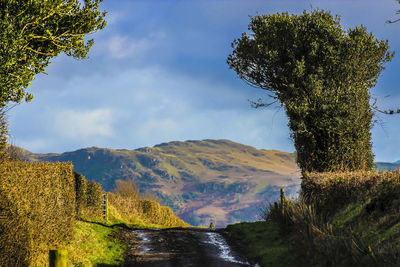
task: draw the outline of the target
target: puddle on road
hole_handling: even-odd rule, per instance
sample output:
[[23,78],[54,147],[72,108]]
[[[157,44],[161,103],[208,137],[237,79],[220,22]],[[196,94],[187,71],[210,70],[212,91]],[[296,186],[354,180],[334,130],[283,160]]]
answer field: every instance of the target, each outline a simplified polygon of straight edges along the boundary
[[151,239],[148,237],[146,232],[145,231],[137,230],[135,231],[133,231],[140,242],[142,244],[138,246],[138,253],[140,254],[144,254],[152,250],[148,245],[151,243]]
[[[208,247],[207,251],[212,251],[215,253],[212,253],[213,257],[219,261],[224,261],[235,266],[237,265],[252,266],[248,262],[241,259],[235,256],[230,247],[225,240],[219,233],[215,232],[202,232],[201,234],[202,238],[197,239]],[[134,230],[136,237],[136,253],[142,257],[144,257],[149,254],[164,252],[166,251],[158,251],[157,245],[154,244],[154,238],[157,237],[156,233],[145,230]],[[258,265],[253,266],[258,267]]]
[[220,252],[219,253],[219,257],[226,261],[239,264],[250,265],[248,262],[243,261],[239,260],[235,257],[232,254],[232,252],[229,246],[226,242],[224,238],[218,233],[214,232],[208,232],[206,234],[209,240],[205,243],[211,244],[217,247]]

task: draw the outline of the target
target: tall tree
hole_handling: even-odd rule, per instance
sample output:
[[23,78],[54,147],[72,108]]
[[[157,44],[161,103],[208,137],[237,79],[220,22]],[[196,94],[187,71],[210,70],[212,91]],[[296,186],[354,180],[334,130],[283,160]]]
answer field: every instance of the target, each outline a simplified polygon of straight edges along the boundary
[[252,17],[249,25],[250,35],[243,33],[241,37],[232,43],[233,51],[226,61],[239,76],[251,85],[270,91],[285,109],[289,120],[288,124],[298,156],[297,161],[302,171],[327,171],[369,169],[373,168],[373,157],[370,132],[374,113],[370,104],[370,90],[376,83],[385,63],[391,60],[393,53],[388,52],[389,47],[387,41],[378,40],[362,26],[345,31],[340,24],[340,18],[322,10],[315,10],[310,13],[304,12],[300,15],[291,15],[284,13]]
[[84,40],[86,35],[104,28],[106,24],[104,18],[107,13],[98,11],[101,0],[85,0],[82,6],[79,0],[0,0],[0,109],[11,102],[19,102],[24,99],[28,101],[34,97],[26,91],[36,74],[44,72],[45,67],[49,65],[51,59],[62,52],[77,59],[85,59],[90,48],[93,44],[93,40]]

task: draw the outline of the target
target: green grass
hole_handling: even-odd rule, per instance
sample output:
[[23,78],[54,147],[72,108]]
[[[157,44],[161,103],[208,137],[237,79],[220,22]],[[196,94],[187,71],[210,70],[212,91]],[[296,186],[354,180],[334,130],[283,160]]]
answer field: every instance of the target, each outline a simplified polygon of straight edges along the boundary
[[293,266],[293,260],[289,252],[289,245],[283,241],[278,232],[279,229],[277,225],[272,222],[258,221],[260,222],[246,222],[230,225],[226,228],[229,233],[230,237],[240,244],[241,244],[245,247],[247,251],[245,251],[249,258],[254,260],[260,264],[260,266]]
[[90,222],[80,221],[76,221],[74,232],[74,238],[65,248],[68,252],[68,258],[70,266],[95,266],[99,264],[108,264],[110,265],[123,263],[123,255],[126,248],[121,242],[109,235],[119,228],[112,227],[118,224],[123,224],[127,227],[134,228],[166,228],[166,226],[148,223],[144,223],[138,218],[137,222],[127,222],[126,218],[121,217],[117,218],[111,216],[110,220],[106,222],[102,220],[91,220]]
[[116,240],[109,236],[113,230],[112,228],[103,226],[97,224],[78,221],[76,222],[74,239],[69,243],[67,247],[69,263],[75,266],[95,266],[100,263],[107,264],[120,264],[123,260],[123,253],[126,247]]
[[343,212],[338,213],[334,218],[333,220],[333,224],[338,227],[340,227],[351,221],[355,219],[356,216],[359,216],[362,211],[364,207],[365,206],[361,204],[363,203],[356,202],[353,202],[346,207]]

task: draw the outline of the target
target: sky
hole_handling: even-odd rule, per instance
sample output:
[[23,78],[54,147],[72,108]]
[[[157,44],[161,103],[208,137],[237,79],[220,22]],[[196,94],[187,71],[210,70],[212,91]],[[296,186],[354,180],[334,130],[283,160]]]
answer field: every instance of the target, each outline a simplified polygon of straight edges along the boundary
[[[392,51],[398,52],[380,76],[377,86],[370,91],[379,100],[378,104],[381,109],[400,107],[399,75],[400,67],[400,23],[387,25],[386,20],[400,18],[396,13],[400,6],[396,0],[328,0],[324,1],[290,0],[135,0],[104,0],[100,9],[108,11],[106,28],[87,37],[96,40],[87,60],[80,61],[61,55],[53,59],[45,74],[38,75],[29,90],[36,98],[31,102],[17,105],[8,112],[11,139],[11,143],[36,153],[65,152],[93,146],[120,149],[132,149],[177,140],[226,139],[263,149],[275,149],[294,153],[294,145],[291,139],[284,110],[278,105],[262,109],[253,109],[249,101],[261,98],[268,102],[268,92],[248,85],[237,76],[227,65],[226,58],[232,52],[231,43],[243,33],[248,31],[249,15],[270,14],[285,12],[297,14],[317,8],[331,11],[332,15],[341,15],[341,25],[346,28],[363,25],[379,39],[388,40]],[[372,133],[373,150],[376,161],[400,161],[400,116],[378,115]]]

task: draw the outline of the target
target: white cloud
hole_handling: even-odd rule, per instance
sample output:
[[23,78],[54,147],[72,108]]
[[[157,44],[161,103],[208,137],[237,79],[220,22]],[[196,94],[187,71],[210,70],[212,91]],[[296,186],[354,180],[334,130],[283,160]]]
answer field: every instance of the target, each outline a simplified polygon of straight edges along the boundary
[[[39,75],[30,90],[35,96],[35,100],[28,104],[22,104],[10,112],[10,128],[16,144],[37,152],[61,152],[94,145],[117,148],[135,148],[175,140],[214,138],[225,138],[262,148],[271,148],[294,151],[293,143],[289,139],[286,114],[282,109],[275,117],[275,110],[255,110],[249,107],[248,99],[254,100],[266,96],[265,91],[248,88],[232,71],[228,72],[228,66],[224,63],[227,55],[231,52],[229,44],[247,29],[248,16],[258,10],[261,14],[287,11],[301,13],[303,9],[310,10],[309,1],[286,0],[276,1],[223,1],[211,5],[206,1],[190,1],[176,5],[170,10],[171,4],[166,1],[104,1],[104,7],[110,14],[108,27],[94,35],[95,43],[87,61],[76,61],[66,56],[57,57],[46,71],[49,75]],[[342,1],[312,0],[313,7],[332,10],[332,14],[341,14],[344,27],[363,24],[380,38],[389,39],[392,49],[396,51],[400,40],[400,27],[396,24],[385,24],[385,20],[397,17],[394,11],[400,8],[396,1],[388,1],[383,5],[372,0]],[[377,125],[373,131],[374,150],[378,159],[394,161],[400,159],[399,116],[385,119],[386,133]],[[392,97],[380,106],[384,108],[396,108],[399,102],[396,79],[400,62],[396,56],[377,84],[398,99]]]
[[112,126],[113,112],[108,109],[96,109],[92,110],[81,111],[75,110],[68,110],[62,111],[55,115],[55,123],[54,121],[55,130],[62,136],[69,139],[74,139],[78,140],[87,139],[95,137],[112,137],[114,133]]
[[108,48],[111,56],[115,58],[119,59],[132,56],[142,56],[155,46],[155,44],[164,38],[166,36],[161,31],[156,33],[149,33],[146,37],[140,38],[134,38],[129,36],[115,35],[109,38],[108,43]]
[[[229,85],[198,77],[193,77],[180,73],[175,73],[161,67],[126,69],[111,77],[107,74],[94,74],[90,76],[71,77],[67,82],[59,84],[59,90],[38,90],[37,101],[16,108],[12,120],[13,133],[17,136],[16,143],[35,152],[61,152],[74,150],[83,147],[94,146],[131,149],[176,140],[201,139],[228,139],[261,148],[270,148],[293,151],[293,144],[288,141],[289,134],[284,113],[280,111],[278,118],[274,119],[275,110],[256,110],[250,107],[247,99],[256,99],[265,93],[252,89],[248,91]],[[37,80],[38,86],[43,89],[55,83],[48,83]],[[42,114],[39,118],[33,114]],[[33,123],[26,124],[26,120]],[[40,145],[36,145],[41,140]]]

